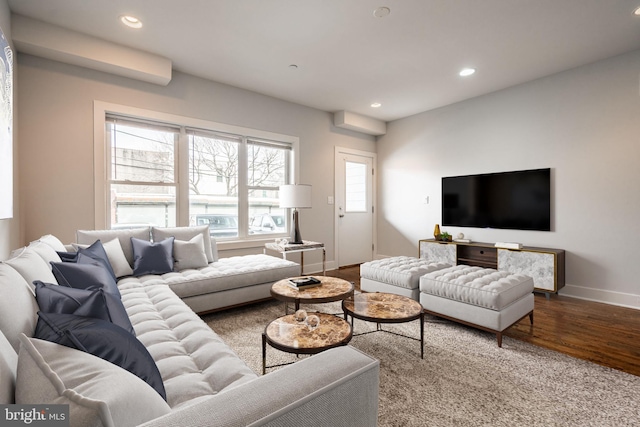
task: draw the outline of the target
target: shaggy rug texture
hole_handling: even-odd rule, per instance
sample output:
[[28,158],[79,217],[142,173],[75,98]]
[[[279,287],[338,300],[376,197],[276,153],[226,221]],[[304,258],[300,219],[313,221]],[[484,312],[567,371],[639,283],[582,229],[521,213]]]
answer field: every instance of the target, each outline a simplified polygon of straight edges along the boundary
[[[349,344],[380,360],[379,426],[640,426],[640,378],[506,337],[499,349],[494,335],[450,322],[427,317],[425,324],[425,358],[420,360],[419,341],[383,332],[376,332],[353,337]],[[269,322],[284,314],[284,303],[271,301],[203,316],[203,320],[257,373],[261,375],[261,334]],[[384,329],[419,338],[419,320],[403,324],[383,325]],[[267,365],[295,362],[296,356],[267,347]],[[339,303],[303,306],[309,312],[342,313]],[[355,320],[354,334],[375,330],[375,324]]]

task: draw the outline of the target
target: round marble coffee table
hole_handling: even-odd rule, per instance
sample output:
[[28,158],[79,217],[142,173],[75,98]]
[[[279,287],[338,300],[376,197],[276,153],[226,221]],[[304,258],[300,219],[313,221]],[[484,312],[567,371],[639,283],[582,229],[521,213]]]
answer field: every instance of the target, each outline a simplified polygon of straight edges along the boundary
[[347,321],[334,315],[316,312],[310,312],[306,316],[318,316],[319,324],[314,328],[306,321],[299,321],[295,319],[295,314],[282,316],[269,323],[262,335],[262,353],[263,375],[267,370],[266,360],[266,343],[274,348],[285,352],[297,354],[315,354],[331,348],[345,345],[352,339],[352,327]]
[[420,303],[407,297],[388,293],[372,292],[358,294],[344,300],[342,304],[345,320],[351,315],[351,325],[353,329],[353,319],[357,318],[365,321],[376,322],[377,326],[374,332],[381,331],[398,335],[417,340],[416,338],[410,337],[380,328],[380,323],[402,323],[420,319],[420,340],[421,358],[424,358],[424,350],[423,346],[424,338],[424,310]]
[[[296,312],[299,308],[301,303],[309,304],[314,303],[322,303],[340,301],[353,295],[354,289],[353,284],[345,280],[338,278],[326,276],[311,276],[321,281],[321,285],[315,287],[299,290],[292,287],[288,284],[289,279],[283,279],[273,284],[270,292],[272,297],[286,303],[294,302]],[[285,315],[286,313],[286,304],[285,306]]]

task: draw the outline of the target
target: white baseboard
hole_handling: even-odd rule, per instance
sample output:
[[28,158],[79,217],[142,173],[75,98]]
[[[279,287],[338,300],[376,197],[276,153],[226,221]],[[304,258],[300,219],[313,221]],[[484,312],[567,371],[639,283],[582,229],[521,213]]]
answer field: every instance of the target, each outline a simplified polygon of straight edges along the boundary
[[629,308],[640,309],[640,295],[590,288],[568,284],[559,291],[559,295],[597,302],[620,306]]

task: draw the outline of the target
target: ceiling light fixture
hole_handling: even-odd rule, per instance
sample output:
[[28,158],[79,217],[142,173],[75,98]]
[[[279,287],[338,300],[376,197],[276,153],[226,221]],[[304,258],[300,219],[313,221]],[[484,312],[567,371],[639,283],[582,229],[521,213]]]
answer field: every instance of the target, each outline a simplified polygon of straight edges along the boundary
[[382,104],[378,102],[375,102],[371,104],[372,109],[373,108],[377,108],[381,107]]
[[137,18],[130,15],[123,15],[121,16],[120,17],[120,21],[125,25],[131,28],[133,28],[138,29],[142,27],[142,22]]
[[298,69],[298,65],[294,64],[291,64],[287,67],[290,67],[288,68],[292,70],[296,70]]
[[390,13],[390,8],[386,7],[377,7],[373,12],[373,16],[377,18],[382,18],[388,16]]
[[472,68],[463,68],[459,73],[460,76],[465,77],[473,75],[476,71],[476,69]]
[[639,16],[640,16],[640,7],[639,7],[635,9],[634,14],[634,15]]

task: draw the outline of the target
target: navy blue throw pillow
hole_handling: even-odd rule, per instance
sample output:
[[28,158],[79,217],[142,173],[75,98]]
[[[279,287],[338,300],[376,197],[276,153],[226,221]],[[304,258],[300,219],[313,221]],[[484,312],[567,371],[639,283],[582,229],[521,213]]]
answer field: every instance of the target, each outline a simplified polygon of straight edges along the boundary
[[142,379],[152,387],[166,400],[166,394],[160,373],[152,357],[142,343],[122,328],[103,320],[67,314],[45,313],[40,311],[34,337],[86,352],[103,359],[123,368]]
[[60,252],[58,251],[57,253],[63,262],[77,262],[77,260],[78,252]]
[[44,283],[40,281],[34,281],[37,302],[41,311],[47,313],[53,313],[72,314],[109,321],[123,328],[135,336],[135,333],[124,306],[121,300],[115,296],[100,289],[90,290],[73,288]]
[[76,263],[64,262],[51,262],[52,270],[55,277],[59,285],[76,288],[93,290],[103,288],[106,292],[120,297],[120,293],[117,287],[115,279],[112,276],[100,262],[82,254],[78,254],[78,260]]
[[78,254],[82,254],[87,256],[99,262],[104,265],[107,270],[112,276],[115,281],[117,278],[103,246],[100,240],[96,240],[93,244],[86,248],[78,248]]
[[173,259],[173,247],[174,237],[170,237],[158,242],[151,242],[131,237],[134,259],[133,276],[139,276],[149,274],[164,274],[173,271],[174,260]]

